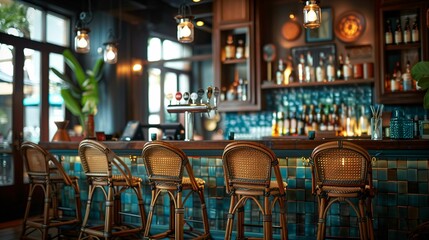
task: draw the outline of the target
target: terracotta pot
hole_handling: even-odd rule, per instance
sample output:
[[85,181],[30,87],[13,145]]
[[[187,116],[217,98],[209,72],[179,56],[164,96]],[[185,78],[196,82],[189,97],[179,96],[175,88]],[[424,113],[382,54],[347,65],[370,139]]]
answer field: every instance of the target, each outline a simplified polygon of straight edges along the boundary
[[53,142],[62,141],[70,141],[70,137],[68,133],[67,127],[69,123],[68,119],[64,121],[56,121],[55,123],[57,127],[57,130],[52,139]]
[[94,120],[94,116],[93,114],[89,114],[86,119],[85,126],[85,132],[84,137],[87,139],[96,139],[95,130]]

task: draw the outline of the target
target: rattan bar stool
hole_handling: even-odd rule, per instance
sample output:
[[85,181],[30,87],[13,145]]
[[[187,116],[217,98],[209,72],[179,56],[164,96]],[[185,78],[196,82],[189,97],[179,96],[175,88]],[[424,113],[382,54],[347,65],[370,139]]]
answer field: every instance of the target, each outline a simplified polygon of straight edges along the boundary
[[[245,235],[244,206],[248,200],[254,201],[262,214],[263,230],[263,239],[273,239],[273,227],[272,212],[275,206],[279,205],[279,219],[281,231],[280,230],[281,239],[288,239],[287,222],[286,199],[286,192],[287,184],[282,179],[280,172],[278,159],[274,153],[264,145],[252,142],[242,141],[229,143],[225,148],[222,157],[223,163],[226,191],[231,197],[225,234],[225,239],[231,239],[233,228],[234,217],[236,213],[238,214],[237,225],[237,239],[244,239]],[[272,171],[274,172],[275,180],[272,180]]]
[[[121,238],[127,235],[140,235],[145,226],[146,218],[143,202],[141,187],[142,178],[132,176],[130,169],[127,166],[115,153],[103,144],[94,140],[82,140],[79,146],[79,155],[81,159],[82,166],[86,175],[88,184],[88,197],[85,214],[80,234],[78,239],[94,238],[98,239],[102,238],[106,239]],[[98,188],[101,191],[105,199],[105,210],[104,223],[101,225],[90,226],[88,222],[95,192]],[[136,196],[138,205],[138,213],[124,212],[122,210],[121,196],[128,188]],[[129,224],[124,221],[124,217],[134,217],[139,218],[140,224]]]
[[[374,190],[372,182],[372,167],[371,158],[367,151],[354,143],[342,141],[334,141],[321,144],[314,149],[311,155],[310,163],[312,164],[312,191],[318,198],[319,217],[317,233],[317,239],[325,239],[326,231],[326,220],[329,209],[335,202],[345,202],[352,208],[358,219],[360,239],[374,239],[372,219],[373,215],[372,204],[372,199],[374,196]],[[353,198],[358,200],[358,207],[352,200]]]
[[[23,142],[20,149],[29,178],[29,191],[25,213],[22,227],[21,239],[36,237],[34,232],[38,231],[42,234],[36,239],[46,239],[59,238],[62,234],[61,229],[66,227],[77,230],[81,222],[81,207],[79,186],[77,178],[66,174],[60,162],[50,153],[35,143],[29,142]],[[42,190],[44,199],[43,212],[42,216],[29,217],[34,194],[39,187]],[[63,206],[62,203],[66,203],[57,196],[62,187],[66,188],[66,186],[72,188],[74,193],[74,202],[73,206]],[[55,227],[58,231],[48,231]]]
[[[187,157],[183,151],[166,142],[158,141],[153,141],[145,143],[142,154],[152,192],[151,202],[144,236],[151,239],[164,238],[184,239],[185,232],[194,238],[192,239],[210,239],[208,216],[204,196],[204,188],[205,180],[194,177],[194,173]],[[150,235],[153,215],[158,200],[162,193],[166,193],[170,200],[170,216],[169,229],[162,233]],[[190,222],[191,219],[185,219],[185,208],[186,202],[193,193],[196,193],[201,204],[201,212],[200,216],[192,216],[192,221]],[[192,224],[197,220],[201,220],[205,232],[196,231]],[[186,170],[187,177],[182,176]],[[185,229],[186,224],[189,228]]]

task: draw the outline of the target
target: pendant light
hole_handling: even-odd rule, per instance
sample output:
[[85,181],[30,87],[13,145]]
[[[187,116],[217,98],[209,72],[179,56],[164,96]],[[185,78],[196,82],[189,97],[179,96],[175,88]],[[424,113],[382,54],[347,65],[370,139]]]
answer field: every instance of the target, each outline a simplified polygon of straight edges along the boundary
[[190,6],[183,2],[179,7],[178,11],[178,15],[174,16],[178,24],[177,27],[177,38],[179,42],[185,43],[189,43],[193,42],[194,38],[194,26],[192,22],[194,18],[191,14],[191,11]]
[[108,42],[104,43],[105,46],[103,56],[104,56],[104,60],[106,63],[113,64],[117,63],[118,55],[118,47],[117,49],[118,44],[111,28],[109,32]]
[[316,28],[320,27],[321,21],[321,9],[318,4],[320,2],[317,0],[309,0],[305,1],[306,0],[302,1],[305,5],[303,9],[303,20],[304,18],[303,24],[305,28],[315,29]]
[[91,4],[90,0],[89,1],[89,11],[87,12],[81,12],[79,16],[79,20],[77,21],[75,29],[76,33],[74,44],[74,48],[75,52],[80,53],[88,53],[90,50],[90,38],[89,34],[90,30],[87,26],[92,20]]

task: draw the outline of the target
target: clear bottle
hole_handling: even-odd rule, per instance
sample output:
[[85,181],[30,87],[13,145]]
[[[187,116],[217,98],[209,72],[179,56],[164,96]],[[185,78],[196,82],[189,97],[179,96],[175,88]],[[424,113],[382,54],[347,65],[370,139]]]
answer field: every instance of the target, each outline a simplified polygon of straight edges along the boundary
[[237,44],[235,56],[238,60],[239,59],[244,58],[244,41],[241,39],[238,40],[238,46]]
[[338,63],[336,75],[336,79],[341,80],[345,79],[344,78],[343,69],[344,63],[342,54],[341,53],[338,57]]
[[413,24],[411,32],[411,42],[419,42],[419,38],[420,32],[419,34],[419,29],[417,21],[417,18],[416,18]]
[[271,135],[274,136],[279,136],[277,121],[277,113],[274,111],[272,114],[272,128]]
[[318,82],[322,82],[326,81],[326,76],[325,71],[326,71],[323,60],[321,57],[319,60],[319,64],[316,68],[316,81]]
[[406,20],[405,27],[404,25],[403,38],[403,42],[406,44],[411,42],[411,29],[409,17],[407,17]]
[[365,106],[363,105],[361,105],[361,109],[360,113],[359,122],[360,135],[368,135],[368,129],[370,125],[369,122],[368,117]]
[[290,83],[288,82],[293,82],[293,76],[291,76],[293,72],[293,68],[292,57],[293,56],[289,55],[286,62],[285,62],[284,79],[284,84],[286,85]]
[[394,71],[394,72],[391,79],[390,86],[391,92],[395,92],[399,91],[399,82],[397,80],[397,73],[395,68]]
[[276,82],[279,86],[280,85],[284,84],[284,64],[282,59],[279,59],[278,66],[276,73]]
[[326,76],[328,81],[331,82],[335,80],[335,77],[336,73],[334,63],[333,57],[334,56],[330,55],[328,57],[328,62],[326,66]]
[[412,77],[410,69],[410,61],[408,60],[406,64],[406,67],[405,72],[402,76],[403,84],[403,91],[411,91],[412,89]]
[[306,79],[305,74],[305,62],[304,55],[302,54],[300,54],[299,62],[297,66],[298,78],[299,83],[303,83],[305,80]]
[[236,51],[234,43],[233,35],[228,35],[227,37],[227,41],[225,47],[225,57],[227,60],[234,59],[236,55],[235,53]]
[[305,81],[308,82],[315,82],[315,73],[313,65],[313,58],[309,50],[307,53],[307,63],[305,67]]
[[402,72],[401,68],[402,69],[399,61],[397,61],[395,66],[394,70],[396,70],[396,81],[398,86],[396,87],[398,87],[398,91],[401,91],[402,89]]
[[399,44],[403,43],[402,35],[403,37],[402,29],[400,21],[400,19],[397,19],[396,22],[396,26],[394,34],[394,40],[395,44]]
[[345,60],[345,62],[343,66],[343,70],[344,80],[348,80],[352,78],[353,74],[353,68],[350,62],[350,58],[349,55],[346,55]]
[[385,44],[392,44],[393,42],[393,35],[392,31],[391,24],[390,20],[387,20],[386,23],[385,41]]
[[289,112],[287,108],[285,111],[283,125],[284,123],[283,128],[283,134],[281,135],[290,135],[290,123]]

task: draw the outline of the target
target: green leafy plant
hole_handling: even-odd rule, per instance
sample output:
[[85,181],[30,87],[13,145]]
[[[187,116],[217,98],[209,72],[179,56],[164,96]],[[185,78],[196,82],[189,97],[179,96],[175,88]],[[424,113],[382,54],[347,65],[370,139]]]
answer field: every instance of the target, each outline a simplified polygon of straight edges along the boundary
[[418,85],[422,90],[426,90],[426,94],[425,94],[423,102],[423,106],[425,109],[429,109],[429,61],[421,61],[414,65],[411,70],[412,77],[416,80]]
[[61,96],[63,97],[66,108],[74,115],[78,117],[81,125],[84,127],[86,117],[91,114],[94,115],[97,113],[97,106],[99,102],[99,96],[98,83],[102,76],[102,71],[104,64],[103,58],[97,59],[92,69],[84,71],[81,65],[70,50],[66,49],[63,54],[66,65],[70,68],[74,75],[73,79],[54,68],[50,68],[52,72],[58,76],[63,81],[64,85],[61,91]]

